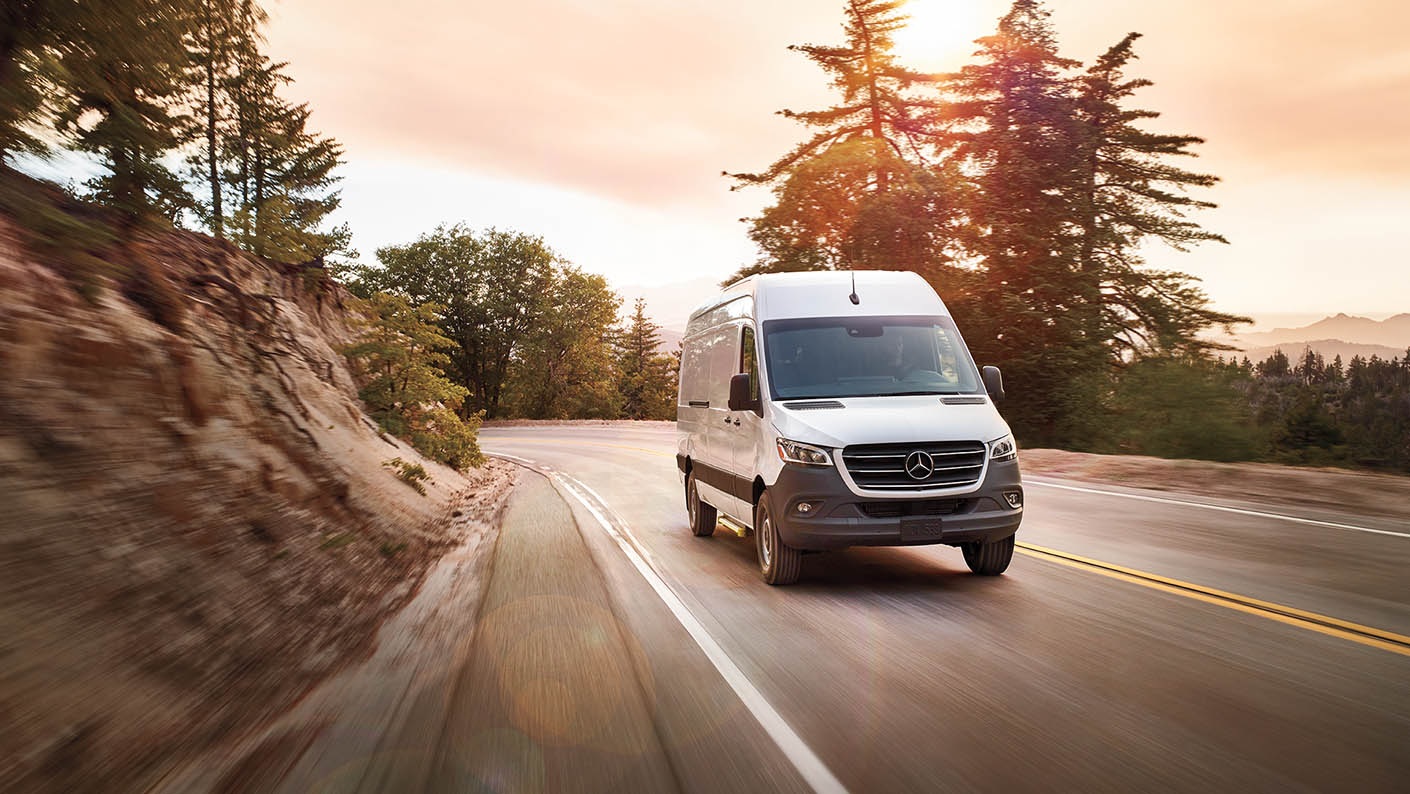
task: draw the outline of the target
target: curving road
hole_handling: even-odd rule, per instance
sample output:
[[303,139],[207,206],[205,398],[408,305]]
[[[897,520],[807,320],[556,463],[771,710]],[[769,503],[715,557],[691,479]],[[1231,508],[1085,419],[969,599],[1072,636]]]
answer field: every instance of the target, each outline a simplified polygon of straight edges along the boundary
[[[945,547],[859,549],[808,556],[799,585],[772,589],[758,578],[752,541],[719,528],[711,539],[690,536],[674,463],[671,427],[624,425],[484,428],[481,446],[540,470],[569,504],[629,658],[655,759],[637,769],[637,787],[699,791],[1410,791],[1410,529],[1405,522],[1304,510],[1031,478],[1019,554],[1005,577],[970,576],[957,550]],[[559,498],[545,487],[535,499]]]

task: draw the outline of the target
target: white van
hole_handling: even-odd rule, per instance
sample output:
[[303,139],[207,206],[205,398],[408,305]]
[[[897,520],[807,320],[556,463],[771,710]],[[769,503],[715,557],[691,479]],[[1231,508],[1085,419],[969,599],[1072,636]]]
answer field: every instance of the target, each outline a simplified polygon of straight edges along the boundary
[[997,576],[1009,566],[1024,506],[1015,439],[992,402],[1003,395],[999,369],[977,370],[943,302],[924,279],[911,272],[863,271],[766,274],[740,280],[691,314],[683,342],[678,409],[678,461],[692,533],[709,537],[719,521],[740,534],[754,532],[762,577],[772,585],[797,581],[803,552],[861,545],[959,545],[972,572]]

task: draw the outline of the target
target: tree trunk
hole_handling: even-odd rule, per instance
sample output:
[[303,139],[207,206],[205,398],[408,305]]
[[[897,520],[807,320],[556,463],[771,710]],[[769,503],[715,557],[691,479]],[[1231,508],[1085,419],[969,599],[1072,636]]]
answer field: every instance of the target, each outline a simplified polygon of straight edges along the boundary
[[[222,198],[217,141],[217,117],[215,84],[216,62],[213,28],[208,27],[208,60],[206,66],[207,112],[207,135],[209,182],[212,194],[212,230],[217,239],[224,239]],[[210,24],[208,4],[208,25]]]

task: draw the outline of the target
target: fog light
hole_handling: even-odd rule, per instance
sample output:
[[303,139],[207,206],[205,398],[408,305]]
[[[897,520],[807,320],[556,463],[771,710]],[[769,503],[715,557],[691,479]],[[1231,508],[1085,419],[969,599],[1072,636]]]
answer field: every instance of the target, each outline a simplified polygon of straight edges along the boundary
[[810,502],[799,502],[796,507],[796,511],[800,514],[807,514],[812,512],[816,505]]
[[1003,495],[1010,508],[1016,509],[1021,508],[1023,503],[1022,492],[1005,492]]

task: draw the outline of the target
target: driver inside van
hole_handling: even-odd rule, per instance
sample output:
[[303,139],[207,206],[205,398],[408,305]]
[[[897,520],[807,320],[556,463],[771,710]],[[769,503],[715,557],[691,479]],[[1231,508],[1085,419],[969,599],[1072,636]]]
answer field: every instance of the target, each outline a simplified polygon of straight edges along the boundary
[[895,336],[882,336],[882,354],[881,359],[883,363],[882,371],[893,376],[898,380],[904,380],[914,368],[908,365],[906,361],[904,339],[897,333]]

